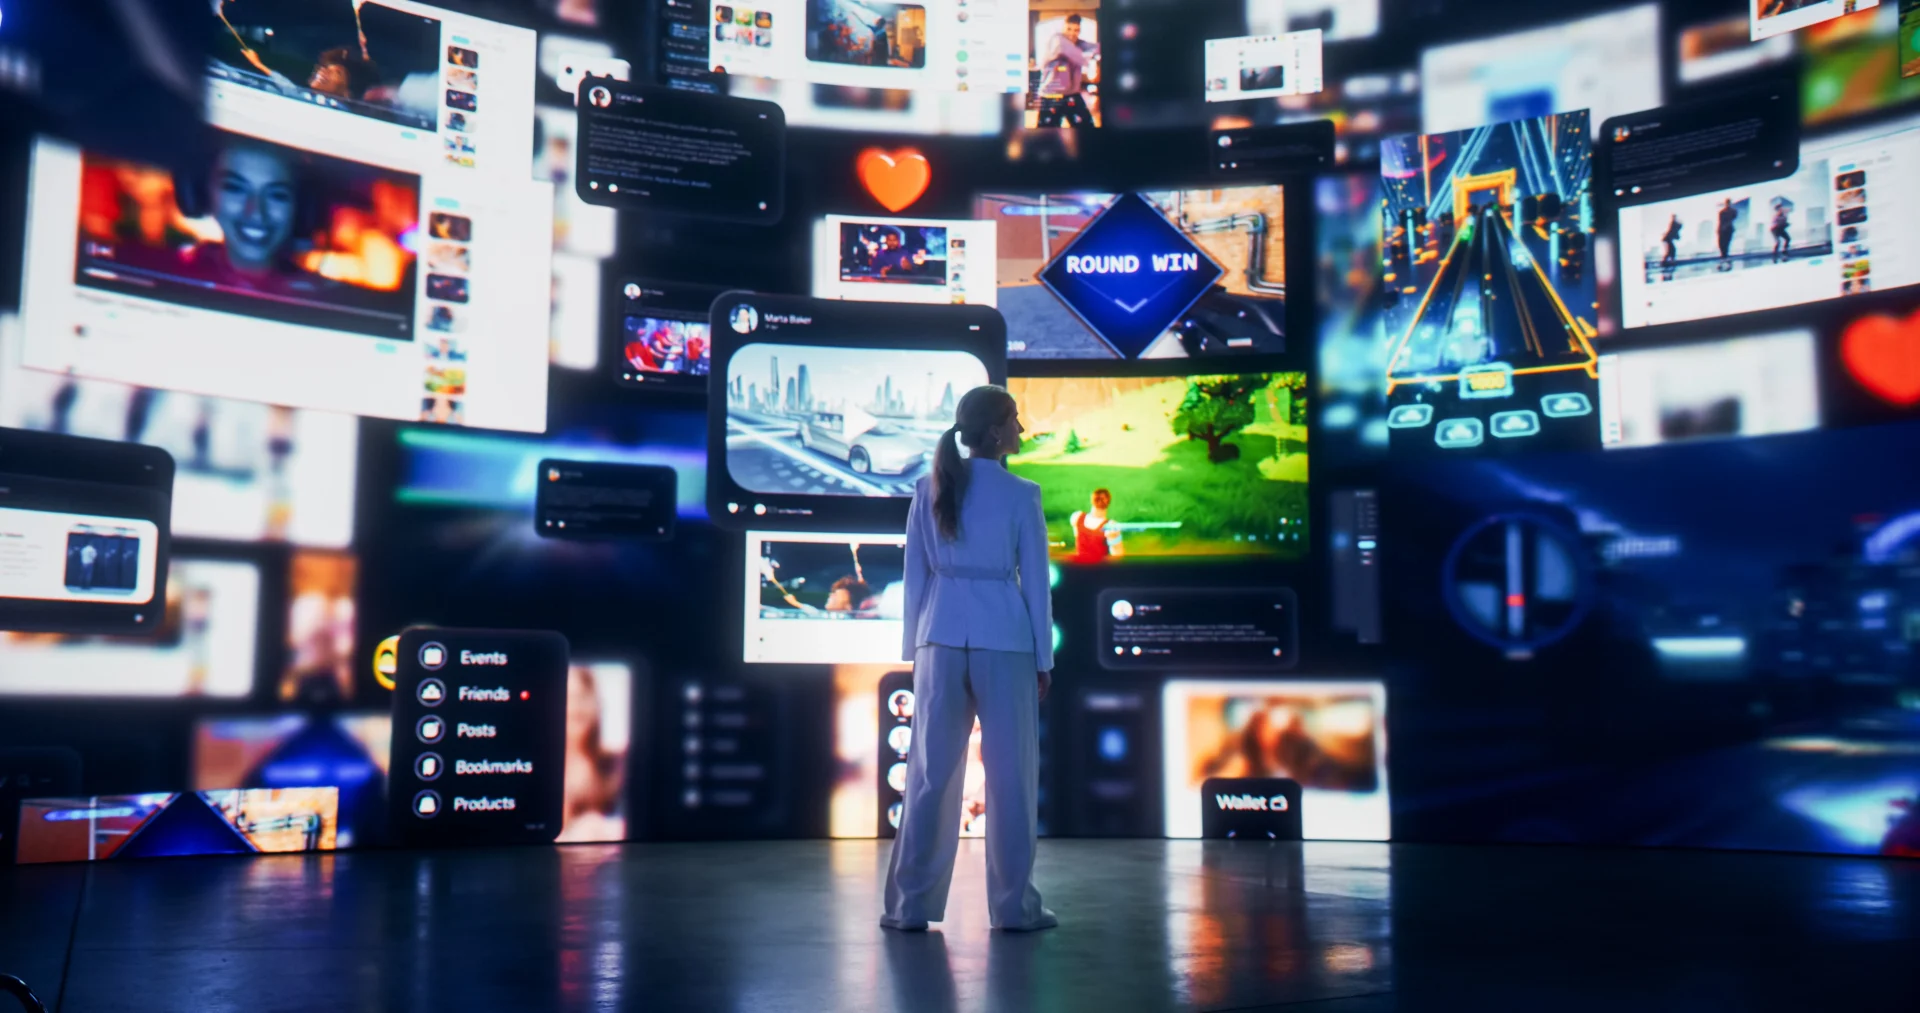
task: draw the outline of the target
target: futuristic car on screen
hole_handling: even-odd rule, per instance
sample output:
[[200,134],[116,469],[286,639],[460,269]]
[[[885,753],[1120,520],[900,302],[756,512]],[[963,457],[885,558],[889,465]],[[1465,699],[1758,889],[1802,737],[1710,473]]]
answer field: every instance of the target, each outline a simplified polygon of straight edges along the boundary
[[804,418],[799,427],[800,443],[808,449],[843,461],[856,473],[902,474],[924,464],[930,457],[929,441],[923,436],[855,409],[842,412],[816,411]]

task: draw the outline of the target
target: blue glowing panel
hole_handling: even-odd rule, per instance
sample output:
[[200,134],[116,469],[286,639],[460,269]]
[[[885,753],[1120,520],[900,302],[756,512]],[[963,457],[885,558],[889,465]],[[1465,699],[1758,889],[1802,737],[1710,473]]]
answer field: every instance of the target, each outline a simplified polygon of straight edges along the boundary
[[1224,270],[1146,200],[1135,194],[1121,194],[1040,272],[1039,280],[1124,359],[1136,359],[1225,274]]

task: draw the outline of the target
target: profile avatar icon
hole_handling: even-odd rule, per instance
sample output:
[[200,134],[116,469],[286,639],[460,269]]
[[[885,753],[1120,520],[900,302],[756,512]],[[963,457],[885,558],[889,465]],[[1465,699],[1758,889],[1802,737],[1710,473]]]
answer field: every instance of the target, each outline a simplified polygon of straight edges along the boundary
[[742,304],[737,306],[731,311],[729,319],[730,325],[735,332],[741,334],[747,334],[756,330],[759,324],[759,315],[756,309],[749,305]]
[[906,756],[910,748],[912,737],[912,729],[910,725],[898,725],[889,731],[887,738],[888,745],[901,757]]
[[887,783],[891,789],[897,792],[904,792],[907,781],[907,764],[903,762],[896,762],[889,768],[886,777]]
[[896,691],[889,695],[887,703],[889,713],[896,718],[904,721],[912,719],[914,708],[914,697],[911,690],[903,689]]
[[596,108],[608,108],[611,104],[611,93],[605,86],[595,86],[588,91],[589,102]]
[[1132,618],[1134,614],[1134,609],[1130,602],[1125,600],[1118,600],[1113,603],[1110,611],[1114,620],[1123,622]]

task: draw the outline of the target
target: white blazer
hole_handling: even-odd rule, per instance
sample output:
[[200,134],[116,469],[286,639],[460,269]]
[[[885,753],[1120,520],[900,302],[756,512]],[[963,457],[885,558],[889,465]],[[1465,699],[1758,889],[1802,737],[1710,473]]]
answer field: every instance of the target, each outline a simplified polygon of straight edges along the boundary
[[1009,474],[997,460],[969,458],[971,476],[961,505],[958,537],[951,541],[941,537],[933,512],[931,478],[922,478],[916,487],[907,527],[905,570],[905,630],[902,659],[912,661],[919,646],[928,645],[1033,653],[1037,670],[1050,671],[1053,665],[1048,539],[1038,484]]

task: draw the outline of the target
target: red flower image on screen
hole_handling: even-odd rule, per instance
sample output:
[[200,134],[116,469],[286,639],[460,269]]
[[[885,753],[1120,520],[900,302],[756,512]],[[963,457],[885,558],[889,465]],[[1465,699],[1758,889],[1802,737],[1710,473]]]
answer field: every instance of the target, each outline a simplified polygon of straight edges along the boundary
[[199,171],[184,173],[84,153],[75,279],[77,285],[217,311],[395,339],[412,339],[420,183],[418,176],[228,133],[223,144]]

